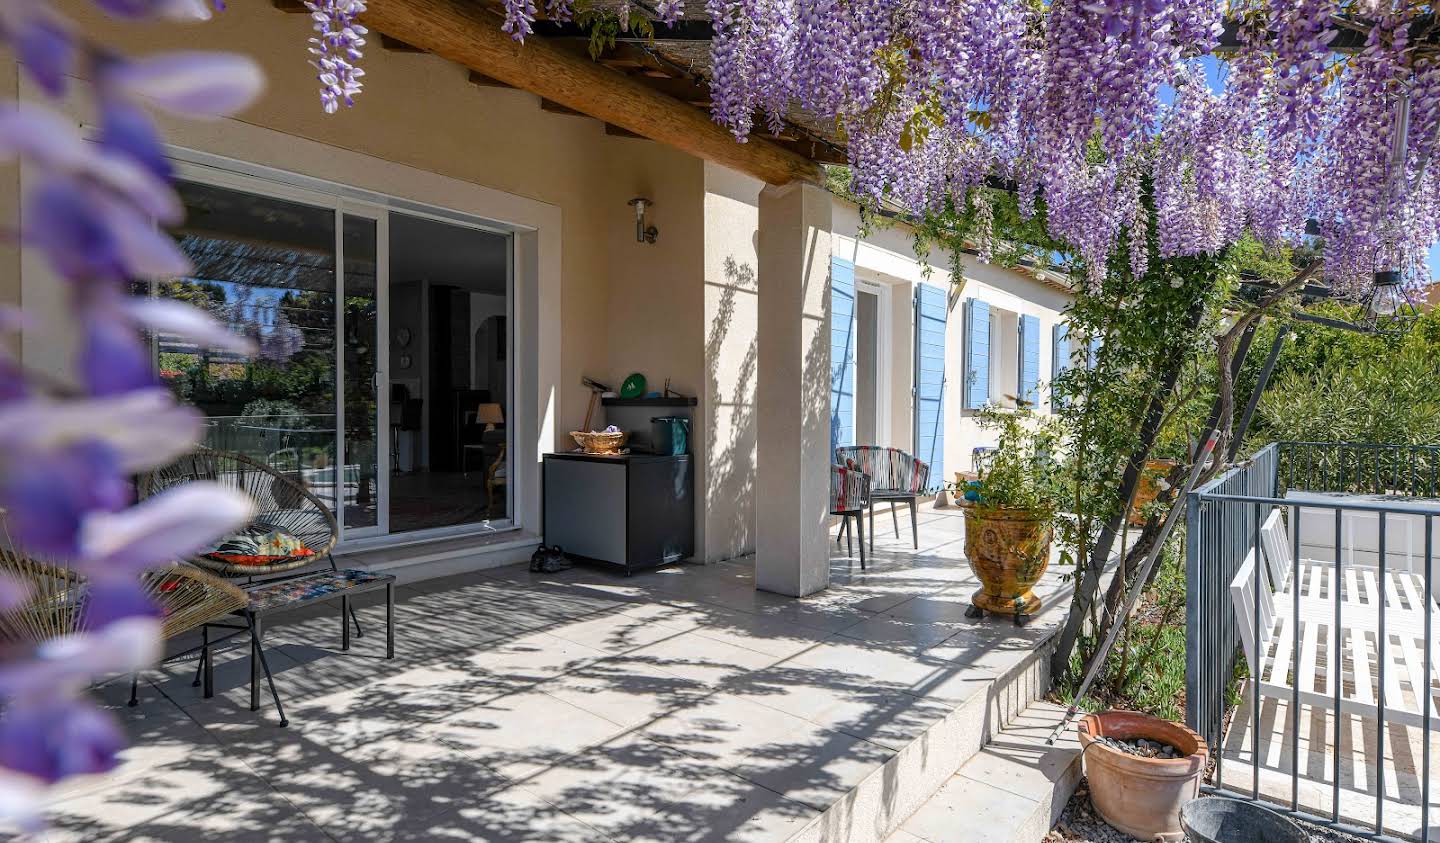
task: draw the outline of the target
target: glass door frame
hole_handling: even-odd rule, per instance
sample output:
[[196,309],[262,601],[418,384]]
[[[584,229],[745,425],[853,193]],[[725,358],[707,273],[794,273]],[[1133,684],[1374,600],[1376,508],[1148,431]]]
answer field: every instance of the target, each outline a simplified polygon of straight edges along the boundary
[[[390,214],[397,213],[480,231],[506,239],[506,405],[508,414],[514,414],[518,362],[516,358],[516,240],[513,232],[469,214],[400,199],[284,171],[188,150],[169,148],[176,179],[332,210],[335,215],[336,331],[335,363],[336,383],[336,421],[335,454],[337,550],[353,550],[471,535],[489,535],[522,529],[514,511],[519,489],[515,446],[516,428],[507,418],[505,439],[509,480],[504,486],[507,517],[493,522],[477,522],[399,533],[390,533],[391,453],[390,449],[389,294]],[[377,522],[375,526],[347,527],[344,516],[345,411],[344,320],[344,219],[347,215],[376,221],[376,324],[377,342],[375,385],[377,392]]]
[[[389,214],[385,209],[340,198],[335,203],[336,271],[337,281],[336,312],[336,371],[337,435],[336,439],[337,519],[340,540],[387,535],[389,530],[390,460],[390,420],[389,381],[387,369],[389,354]],[[347,383],[345,368],[344,339],[347,335],[345,300],[344,223],[347,216],[368,219],[375,223],[376,248],[375,295],[375,353],[376,369],[372,376],[372,384],[376,397],[375,439],[376,467],[376,524],[351,528],[343,522],[346,459],[345,440],[347,428],[345,391]]]

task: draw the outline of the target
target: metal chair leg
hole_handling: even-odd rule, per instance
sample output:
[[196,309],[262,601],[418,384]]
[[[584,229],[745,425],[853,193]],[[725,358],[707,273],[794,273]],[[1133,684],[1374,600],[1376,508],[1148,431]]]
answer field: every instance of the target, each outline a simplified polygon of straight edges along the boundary
[[[846,543],[847,557],[853,557],[854,553],[851,538],[846,531]],[[842,532],[847,527],[852,515],[848,513],[843,515],[842,516]]]
[[126,706],[135,707],[138,705],[138,672],[132,674],[131,692],[130,697]]
[[208,642],[202,651],[202,658],[204,669],[204,679],[203,698],[208,699],[213,698],[214,694],[213,669],[213,654]]
[[208,624],[202,624],[201,628],[202,632],[202,642],[201,655],[197,664],[197,668],[195,676],[192,682],[192,687],[199,687],[202,683],[202,675],[205,664],[205,659],[209,649]]
[[918,531],[917,504],[915,499],[911,498],[908,502],[912,524],[912,536],[914,548],[918,550]]
[[283,727],[288,726],[288,720],[286,716],[263,649],[263,635],[260,623],[258,618],[252,618],[250,626],[252,650],[251,669],[251,711],[259,710],[259,689],[257,679],[257,666],[262,669],[280,718],[279,726]]
[[872,500],[868,505],[869,528],[870,542],[870,550],[873,554],[874,548],[873,544],[875,532],[874,523],[874,508],[875,504]]
[[386,624],[387,626],[386,659],[394,659],[394,635],[395,631],[394,614],[394,583],[390,582],[386,584],[386,597],[387,607]]
[[345,595],[341,597],[342,607],[341,619],[342,623],[342,651],[348,651],[350,648],[350,621],[351,605],[349,595]]
[[[355,634],[357,638],[363,638],[363,633],[357,616],[352,605],[348,610],[349,618],[353,621],[355,628]],[[327,553],[327,557],[331,565],[332,571],[338,571],[338,566],[333,557],[333,553]],[[348,598],[346,598],[346,602],[348,606]]]
[[[860,546],[860,557],[862,572],[866,570],[866,557],[864,528],[862,520],[857,512],[856,519],[857,532]],[[873,531],[872,533],[872,542],[873,540]]]
[[259,710],[259,699],[258,672],[260,663],[259,656],[261,648],[259,634],[256,628],[260,621],[247,613],[247,623],[249,627],[251,641],[249,686],[250,692],[250,708],[251,712]]
[[898,540],[899,536],[898,525],[897,502],[893,500],[889,501],[895,538]]

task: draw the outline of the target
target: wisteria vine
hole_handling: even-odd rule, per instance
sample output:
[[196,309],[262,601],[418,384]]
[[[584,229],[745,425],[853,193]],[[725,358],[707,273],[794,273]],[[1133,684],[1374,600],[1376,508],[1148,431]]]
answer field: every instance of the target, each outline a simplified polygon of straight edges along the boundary
[[[896,201],[918,212],[968,207],[967,195],[991,178],[1016,184],[1026,211],[1043,197],[1051,235],[1071,245],[1097,281],[1118,242],[1131,243],[1130,265],[1138,273],[1148,264],[1141,192],[1149,189],[1156,210],[1155,235],[1161,257],[1213,252],[1248,231],[1270,246],[1297,243],[1317,227],[1326,244],[1327,275],[1342,290],[1361,291],[1378,269],[1401,269],[1411,281],[1424,280],[1424,254],[1440,233],[1440,177],[1430,165],[1440,119],[1440,57],[1433,4],[1406,0],[848,0],[705,0],[714,29],[710,72],[712,115],[743,143],[760,120],[772,129],[795,110],[837,125],[845,137],[855,193],[869,201]],[[522,40],[534,16],[534,0],[506,0],[506,30]],[[1330,48],[1345,28],[1364,33],[1364,47],[1341,56]],[[1233,35],[1219,62],[1221,80],[1209,80],[1202,57],[1215,54],[1228,24]],[[1404,144],[1396,146],[1397,113],[1407,101],[1410,116]],[[679,16],[674,3],[665,3],[665,17]],[[568,11],[571,0],[551,0]]]
[[[1440,178],[1429,164],[1440,122],[1440,49],[1410,35],[1434,27],[1429,3],[1332,0],[1221,2],[1206,0],[1058,0],[1043,5],[1021,0],[812,0],[708,0],[715,31],[712,53],[713,114],[743,142],[760,113],[776,121],[795,108],[838,124],[845,134],[855,193],[870,201],[893,200],[921,212],[967,206],[963,198],[991,178],[1019,185],[1023,209],[1044,198],[1050,234],[1072,246],[1096,283],[1113,248],[1128,239],[1131,271],[1142,275],[1149,258],[1141,191],[1150,189],[1161,257],[1214,252],[1249,231],[1271,246],[1297,243],[1316,227],[1326,243],[1328,275],[1341,290],[1361,291],[1378,269],[1400,269],[1413,281],[1425,280],[1425,255],[1440,233]],[[1212,85],[1201,57],[1216,53],[1229,16],[1237,43],[1222,57],[1223,81]],[[1330,50],[1341,26],[1367,33],[1364,48],[1344,56]],[[1395,144],[1402,107],[1411,115],[1403,144]]]
[[[84,693],[95,679],[135,671],[153,663],[160,650],[161,620],[141,585],[144,573],[200,551],[251,516],[252,501],[215,483],[190,483],[136,503],[130,478],[193,449],[202,433],[202,418],[160,385],[143,331],[161,331],[207,346],[251,354],[254,343],[185,303],[129,295],[129,281],[186,274],[190,265],[174,241],[155,225],[178,223],[183,211],[150,109],[190,118],[215,118],[244,108],[263,87],[258,65],[240,55],[183,51],[130,58],[87,38],[45,0],[0,0],[0,38],[43,94],[55,102],[68,95],[74,75],[88,78],[96,134],[87,140],[75,119],[42,102],[0,102],[0,163],[23,158],[30,167],[17,230],[5,234],[44,255],[66,294],[68,326],[79,341],[71,376],[58,384],[54,373],[36,374],[0,350],[0,519],[8,549],[72,571],[83,596],[75,633],[46,641],[0,641],[0,828],[35,828],[45,788],[68,777],[109,771],[126,741],[115,720]],[[210,16],[204,0],[93,0],[113,18],[186,20]],[[47,612],[31,604],[31,583],[0,575],[0,612]],[[0,310],[0,331],[10,332],[28,322],[24,311]]]

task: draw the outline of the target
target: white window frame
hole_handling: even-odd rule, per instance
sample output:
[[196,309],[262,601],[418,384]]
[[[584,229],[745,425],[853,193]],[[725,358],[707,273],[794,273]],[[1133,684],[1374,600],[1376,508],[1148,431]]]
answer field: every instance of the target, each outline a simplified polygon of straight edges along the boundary
[[894,350],[891,345],[893,332],[891,324],[893,285],[861,277],[857,266],[856,290],[857,304],[854,318],[859,321],[858,294],[865,293],[874,296],[876,300],[875,353],[875,412],[874,427],[877,444],[887,444],[891,442],[891,417],[893,412],[892,371]]

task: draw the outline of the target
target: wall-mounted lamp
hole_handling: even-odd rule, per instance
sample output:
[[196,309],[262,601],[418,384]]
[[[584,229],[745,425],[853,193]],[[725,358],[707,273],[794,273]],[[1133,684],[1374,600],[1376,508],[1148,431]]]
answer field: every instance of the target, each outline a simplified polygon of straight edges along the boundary
[[653,225],[646,226],[646,209],[654,205],[653,201],[643,197],[637,197],[629,201],[629,205],[635,207],[636,241],[646,243],[655,243],[658,235],[658,229]]

